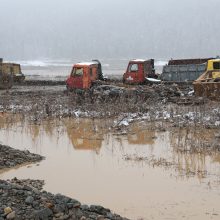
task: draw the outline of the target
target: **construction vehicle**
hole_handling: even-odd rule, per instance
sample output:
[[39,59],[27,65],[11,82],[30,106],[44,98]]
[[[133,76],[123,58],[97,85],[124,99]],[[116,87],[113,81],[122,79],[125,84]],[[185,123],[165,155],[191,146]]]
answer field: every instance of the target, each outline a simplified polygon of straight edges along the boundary
[[205,72],[196,80],[195,80],[193,84],[194,88],[195,95],[200,96],[202,96],[212,98],[218,98],[220,93],[220,59],[211,59],[207,61],[206,68]]
[[97,60],[93,60],[92,62],[82,62],[74,64],[71,72],[70,75],[66,81],[66,85],[68,90],[72,90],[77,89],[86,90],[91,88],[93,84],[96,80],[103,80],[103,76],[101,63]]
[[12,87],[13,83],[13,69],[11,65],[7,63],[3,63],[3,59],[1,57],[0,62],[0,89],[10,89]]
[[21,68],[20,64],[10,63],[11,67],[12,65],[13,80],[14,82],[18,82],[19,83],[24,81],[25,79],[25,77],[21,70]]
[[202,75],[206,69],[206,64],[208,60],[212,59],[214,58],[206,58],[202,59],[183,59],[175,60],[171,59],[168,63],[168,65],[165,65],[163,68],[162,74],[161,74],[160,78],[162,81],[173,82],[192,82]]
[[124,73],[123,78],[123,83],[132,84],[143,84],[147,82],[147,78],[157,78],[159,77],[155,74],[154,63],[154,59],[147,60],[139,59],[135,59],[130,61],[129,61],[126,72]]

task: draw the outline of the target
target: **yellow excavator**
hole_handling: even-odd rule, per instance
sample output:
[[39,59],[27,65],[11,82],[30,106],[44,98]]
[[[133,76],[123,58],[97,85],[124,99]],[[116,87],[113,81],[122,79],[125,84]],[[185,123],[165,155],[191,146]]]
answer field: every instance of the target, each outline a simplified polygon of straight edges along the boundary
[[208,60],[206,66],[206,70],[198,79],[193,82],[194,90],[196,96],[200,96],[217,99],[220,98],[220,59],[218,58],[216,59],[212,59]]

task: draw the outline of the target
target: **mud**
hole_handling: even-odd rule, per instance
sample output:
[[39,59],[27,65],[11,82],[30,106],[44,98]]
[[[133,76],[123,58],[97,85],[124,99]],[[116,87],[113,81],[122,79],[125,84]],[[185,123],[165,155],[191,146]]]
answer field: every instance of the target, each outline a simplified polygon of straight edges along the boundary
[[[64,219],[85,220],[96,219],[127,220],[113,213],[108,209],[101,206],[93,205],[90,206],[86,205],[81,205],[81,203],[74,199],[64,196],[60,194],[54,195],[43,190],[44,180],[32,180],[30,179],[22,180],[14,179],[6,181],[0,179],[0,219],[40,219],[44,220],[47,219]],[[45,159],[45,157],[31,153],[27,150],[23,151],[14,149],[8,146],[2,145],[0,143],[0,172],[7,172],[10,168],[14,167],[18,169],[21,166],[27,164],[35,163]]]
[[[53,193],[61,193],[80,200],[87,204],[100,204],[132,219],[144,219],[155,218],[159,219],[170,218],[177,219],[181,216],[190,219],[218,219],[220,211],[216,204],[220,204],[219,197],[216,192],[219,188],[220,116],[220,106],[218,102],[194,96],[191,85],[163,84],[159,85],[125,86],[116,81],[110,85],[98,85],[90,91],[85,93],[80,91],[68,92],[62,83],[45,83],[17,85],[8,91],[0,91],[0,131],[1,143],[9,145],[17,149],[23,150],[27,149],[31,152],[47,157],[39,166],[29,165],[19,168],[4,171],[1,175],[2,180],[11,179],[16,176],[20,179],[32,178],[42,179],[46,181],[44,189]],[[56,175],[53,174],[56,169]]]
[[38,122],[49,117],[55,118],[72,117],[110,118],[116,118],[119,126],[135,120],[162,121],[170,122],[172,126],[178,127],[197,126],[201,126],[209,128],[220,127],[220,107],[219,102],[215,102],[204,98],[195,97],[191,86],[187,85],[175,85],[177,84],[167,85],[163,84],[157,85],[131,86],[123,86],[115,82],[114,85],[101,86],[97,86],[88,92],[77,91],[75,92],[67,92],[65,86],[59,85],[47,86],[43,85],[33,86],[17,86],[10,90],[0,92],[0,110],[2,113],[6,112],[19,113],[27,117],[32,121]]

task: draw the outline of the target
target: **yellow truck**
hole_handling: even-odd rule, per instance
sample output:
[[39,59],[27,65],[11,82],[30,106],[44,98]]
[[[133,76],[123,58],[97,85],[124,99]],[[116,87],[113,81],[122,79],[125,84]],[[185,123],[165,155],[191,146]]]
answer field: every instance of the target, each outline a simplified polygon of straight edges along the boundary
[[0,89],[7,89],[11,88],[14,82],[23,82],[25,78],[24,74],[21,71],[21,69],[20,64],[10,63],[5,63],[1,57],[0,59]]
[[13,73],[12,68],[10,64],[3,63],[1,58],[0,61],[0,89],[10,89],[12,87],[13,83]]
[[206,70],[198,79],[194,81],[193,85],[194,87],[195,95],[200,96],[202,96],[212,98],[220,98],[220,59],[210,59],[209,61],[208,59],[206,66]]
[[10,63],[11,67],[12,67],[13,81],[16,82],[23,82],[25,78],[24,74],[22,73],[20,64]]

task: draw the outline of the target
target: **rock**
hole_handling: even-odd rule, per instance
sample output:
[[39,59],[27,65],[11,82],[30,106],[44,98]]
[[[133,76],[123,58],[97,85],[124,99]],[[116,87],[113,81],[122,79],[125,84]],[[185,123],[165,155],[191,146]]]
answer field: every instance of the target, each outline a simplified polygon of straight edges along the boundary
[[10,207],[6,207],[4,210],[4,214],[7,215],[12,212],[12,209]]
[[89,210],[89,206],[87,205],[81,205],[81,209],[84,211],[85,211]]
[[105,215],[110,212],[110,210],[105,208],[104,207],[95,205],[91,205],[90,207],[90,211],[97,213],[101,215]]
[[15,219],[16,215],[15,211],[13,211],[7,215],[6,219],[13,220],[11,219]]
[[78,202],[74,203],[73,202],[73,207],[76,208],[80,208],[81,206],[82,205]]
[[56,213],[54,216],[57,218],[59,218],[63,216],[63,213]]
[[105,217],[101,215],[100,214],[97,218],[97,220],[105,220]]
[[[106,220],[106,218],[114,220],[124,220],[119,216],[111,213],[109,209],[104,208],[101,206],[92,206],[82,205],[76,200],[59,194],[57,195],[52,194],[45,191],[39,191],[39,194],[35,194],[33,191],[33,187],[41,188],[43,183],[42,181],[38,180],[29,180],[31,179],[23,180],[13,179],[9,181],[5,181],[0,179],[0,185],[1,187],[0,192],[2,191],[0,198],[0,220],[11,219],[18,219],[51,220],[63,220],[67,219],[90,220]],[[25,187],[26,185],[31,187]]]
[[110,211],[108,214],[107,212],[107,217],[108,219],[112,219],[113,217],[113,215]]
[[64,215],[63,218],[65,220],[69,218],[69,216],[68,215]]
[[72,203],[67,203],[68,210],[69,209],[70,209],[74,207],[74,204]]
[[25,201],[26,204],[28,205],[32,205],[34,201],[34,198],[32,196],[28,196]]
[[38,220],[45,220],[49,219],[49,217],[53,215],[53,212],[48,208],[46,208],[35,212],[35,219]]
[[0,167],[1,169],[6,168],[14,167],[14,166],[26,163],[27,162],[36,162],[40,161],[45,158],[41,156],[36,154],[33,154],[28,151],[24,151],[16,150],[8,146],[2,145],[0,143],[0,152],[1,156],[0,163]]
[[50,209],[52,209],[54,206],[54,204],[50,203],[46,203],[46,207]]

